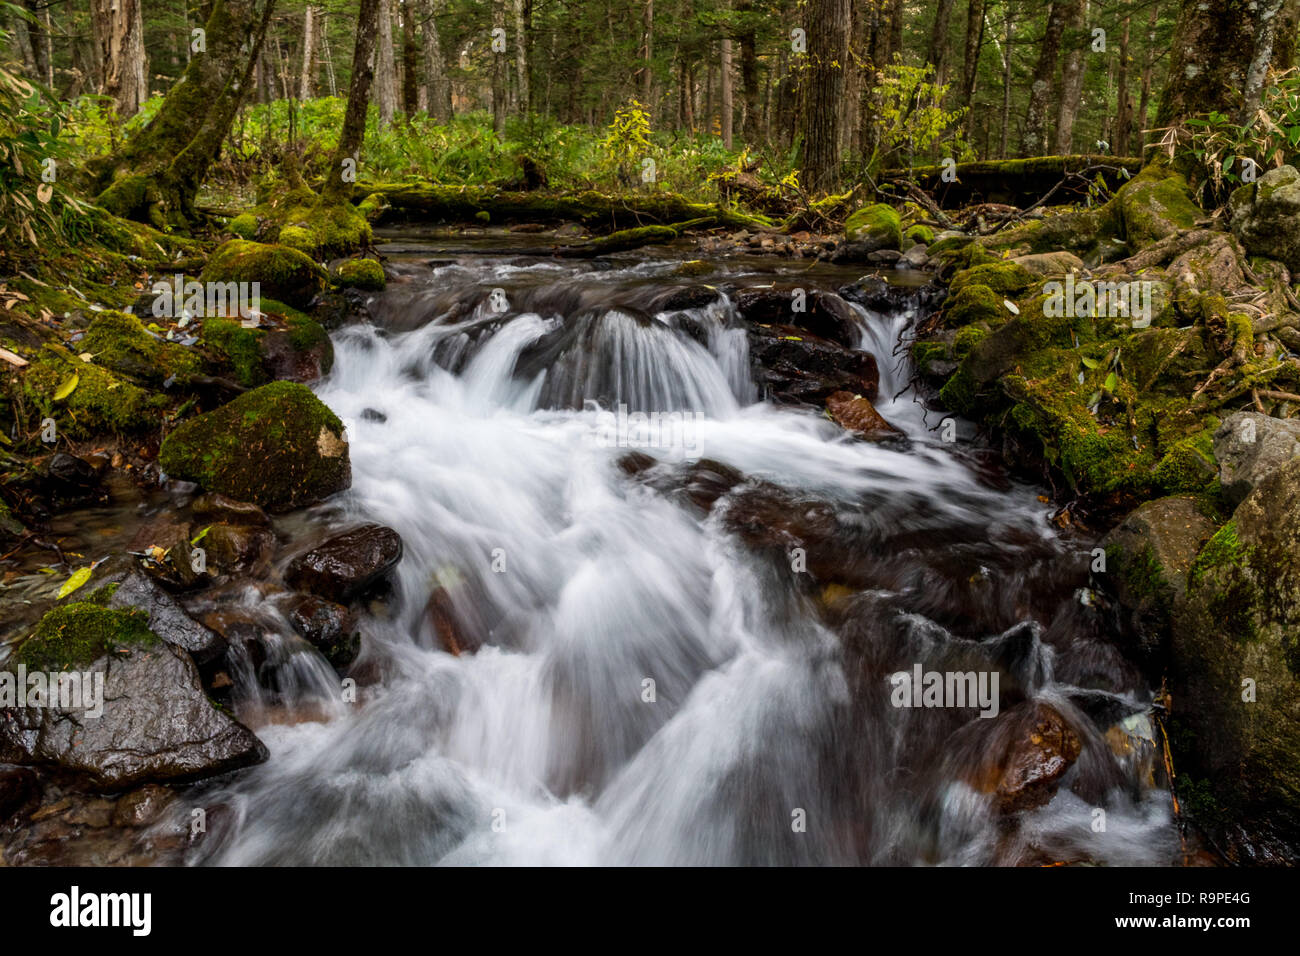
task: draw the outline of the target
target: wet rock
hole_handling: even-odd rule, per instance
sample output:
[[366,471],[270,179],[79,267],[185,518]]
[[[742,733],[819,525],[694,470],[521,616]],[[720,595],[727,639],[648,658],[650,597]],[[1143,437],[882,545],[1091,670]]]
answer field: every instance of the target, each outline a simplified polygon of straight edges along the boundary
[[727,499],[723,520],[727,529],[736,534],[751,548],[788,563],[793,548],[804,548],[807,571],[819,581],[836,580],[845,560],[840,527],[834,507],[823,499],[796,493],[765,482],[735,490]]
[[262,295],[297,308],[305,308],[326,286],[326,272],[302,251],[282,245],[265,244],[236,239],[222,244],[210,257],[200,277],[202,282],[259,282]]
[[902,255],[899,251],[890,249],[872,251],[866,255],[866,261],[874,264],[883,265],[891,265],[900,261]]
[[52,456],[48,465],[47,472],[50,478],[73,488],[94,489],[99,483],[99,476],[92,464],[81,458],[63,452],[59,452]]
[[1264,479],[1300,454],[1300,421],[1284,420],[1253,412],[1236,412],[1226,417],[1214,433],[1214,454],[1219,464],[1219,476],[1225,496],[1234,506],[1244,500]]
[[403,551],[402,539],[393,529],[375,524],[367,524],[331,538],[319,546],[293,559],[285,573],[286,581],[294,587],[340,603],[345,603],[360,595],[386,576],[400,561]]
[[827,410],[833,420],[842,427],[864,439],[877,440],[902,435],[901,431],[888,423],[864,396],[842,391],[829,396],[826,404]]
[[5,823],[23,808],[37,799],[42,791],[38,775],[32,770],[19,767],[0,768],[0,824]]
[[175,793],[169,788],[154,784],[147,784],[122,796],[117,802],[112,813],[112,824],[121,827],[140,827],[149,825],[155,822],[175,799]]
[[146,783],[202,779],[265,761],[268,752],[253,733],[218,710],[204,694],[196,665],[188,655],[150,632],[144,612],[113,610],[90,604],[76,604],[55,608],[44,617],[33,637],[19,648],[18,658],[30,671],[56,669],[103,676],[103,712],[98,718],[82,707],[11,708],[0,715],[0,761],[54,766],[74,774],[94,789],[116,791]]
[[269,565],[275,542],[275,536],[269,528],[244,524],[230,524],[222,522],[196,529],[195,534],[204,534],[195,546],[205,550],[210,568],[226,574],[239,574],[246,573],[256,577],[261,575]]
[[1083,747],[1079,736],[1056,709],[1040,701],[1028,701],[997,717],[986,741],[985,758],[975,771],[970,781],[975,790],[993,795],[995,806],[1001,813],[1013,813],[1033,809],[1049,803],[1066,772],[1079,756]]
[[922,243],[916,243],[903,253],[897,262],[897,267],[918,270],[924,269],[929,265],[930,261],[926,246]]
[[708,286],[685,286],[665,290],[654,295],[645,308],[652,314],[664,312],[704,308],[718,299],[718,290]]
[[908,286],[891,283],[877,275],[867,275],[837,290],[838,295],[843,299],[885,314],[895,314],[910,308],[926,308],[941,299],[947,293],[941,286],[931,283],[921,286]]
[[133,571],[117,584],[108,602],[108,607],[116,609],[138,609],[145,613],[149,629],[160,638],[185,650],[199,666],[205,666],[219,659],[225,652],[225,641],[221,636],[189,616],[180,604],[142,572]]
[[250,502],[241,501],[219,493],[209,493],[198,496],[191,504],[191,511],[195,518],[201,521],[222,522],[233,525],[248,525],[269,527],[270,519],[260,507]]
[[336,670],[345,670],[359,655],[361,638],[353,615],[346,607],[310,594],[296,594],[285,600],[284,609],[289,621],[296,632],[320,651]]
[[1145,665],[1158,667],[1163,660],[1174,609],[1185,593],[1189,571],[1202,547],[1214,532],[1214,524],[1200,512],[1195,498],[1174,496],[1143,503],[1101,541],[1106,560],[1106,572],[1093,575],[1098,587],[1117,601],[1121,619],[1120,634],[1131,636],[1137,646],[1127,648]]
[[1057,251],[1031,254],[1015,257],[1009,260],[1037,276],[1051,276],[1064,275],[1070,272],[1082,272],[1084,268],[1083,260],[1068,251]]
[[1244,185],[1233,192],[1229,202],[1231,228],[1249,254],[1268,257],[1285,263],[1293,273],[1300,273],[1300,174],[1293,166],[1285,165],[1269,171],[1253,183]]
[[861,327],[856,313],[838,296],[816,290],[774,289],[753,289],[741,291],[736,297],[736,308],[749,323],[795,327],[847,348],[855,348],[861,339]]
[[820,405],[834,392],[846,391],[873,399],[877,392],[879,376],[875,358],[867,352],[848,349],[791,326],[760,326],[750,329],[750,352],[754,378],[767,397],[780,401]]
[[285,382],[276,382],[251,391],[215,410],[181,424],[164,439],[158,464],[172,477],[195,482],[208,489],[273,510],[286,510],[317,502],[351,485],[351,468],[342,422],[303,385]]
[[864,254],[881,249],[899,250],[902,242],[901,220],[897,211],[887,204],[879,203],[864,207],[851,214],[845,224],[846,245],[854,245],[865,250]]

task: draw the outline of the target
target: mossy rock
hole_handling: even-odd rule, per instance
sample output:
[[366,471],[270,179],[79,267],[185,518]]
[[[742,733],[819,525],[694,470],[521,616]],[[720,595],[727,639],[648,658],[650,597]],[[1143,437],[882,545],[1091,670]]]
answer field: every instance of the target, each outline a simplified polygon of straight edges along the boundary
[[934,232],[931,227],[921,224],[916,224],[907,229],[904,237],[915,243],[921,243],[928,246],[934,242]]
[[1010,315],[1004,304],[1004,298],[985,285],[971,284],[963,287],[956,294],[950,294],[944,303],[942,320],[945,327],[954,328],[980,323],[993,327],[1001,325]]
[[349,203],[334,205],[314,201],[309,204],[295,206],[283,214],[277,242],[298,250],[315,259],[320,259],[351,254],[370,246],[372,239],[371,225],[362,211]]
[[274,510],[287,510],[316,502],[351,486],[350,460],[341,422],[305,385],[277,381],[248,392],[228,404],[182,424],[164,439],[159,458],[160,467],[171,477],[195,482],[207,489]]
[[264,244],[235,238],[223,244],[211,256],[200,277],[203,282],[259,282],[262,295],[298,308],[306,308],[315,296],[326,288],[326,275],[323,269],[302,252],[284,245]]
[[865,207],[854,212],[845,223],[845,235],[850,242],[868,242],[877,249],[900,249],[902,241],[901,219],[897,211],[887,204],[879,203]]
[[160,384],[171,379],[177,379],[183,382],[202,372],[202,362],[191,350],[177,343],[169,342],[149,332],[138,317],[121,312],[108,311],[97,314],[77,347],[83,352],[93,354],[95,364],[108,368],[116,373],[154,384]]
[[337,286],[355,288],[367,291],[379,291],[386,287],[386,278],[382,265],[375,260],[366,258],[347,259],[337,267],[334,278]]
[[246,387],[253,387],[278,379],[300,382],[313,381],[332,370],[334,358],[333,346],[324,328],[305,314],[273,300],[263,300],[260,310],[276,325],[247,328],[237,319],[209,318],[203,321],[200,334],[205,347],[238,383]]
[[1194,228],[1196,221],[1205,215],[1193,199],[1186,180],[1183,176],[1162,163],[1153,162],[1118,190],[1113,201],[1117,207],[1124,238],[1133,250],[1170,236],[1181,230]]
[[1038,277],[1023,266],[1013,261],[1008,260],[985,263],[961,270],[954,275],[950,283],[950,294],[956,294],[970,286],[984,286],[1001,296],[1013,298],[1037,285],[1039,281]]
[[246,240],[256,240],[260,222],[254,213],[243,213],[231,219],[227,226],[228,231],[235,237]]
[[[108,433],[133,433],[156,427],[159,422],[159,412],[168,406],[167,396],[151,392],[91,363],[83,362],[59,346],[46,346],[34,359],[23,375],[23,390],[43,416],[53,417],[60,432],[72,438],[85,438]],[[56,399],[55,395],[69,384],[74,374],[77,378],[76,386],[64,399]]]
[[15,661],[25,665],[29,671],[62,671],[85,667],[105,655],[158,644],[160,639],[148,628],[149,615],[141,610],[112,610],[93,602],[79,602],[55,607],[44,615],[30,638],[23,642],[16,652]]

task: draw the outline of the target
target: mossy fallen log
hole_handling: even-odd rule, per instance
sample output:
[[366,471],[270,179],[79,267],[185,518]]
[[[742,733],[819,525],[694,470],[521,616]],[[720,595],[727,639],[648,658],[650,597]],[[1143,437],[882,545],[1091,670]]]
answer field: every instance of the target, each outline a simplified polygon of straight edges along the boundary
[[446,186],[428,183],[358,185],[357,198],[370,210],[374,224],[417,221],[457,223],[578,222],[594,230],[610,231],[699,220],[701,225],[767,230],[775,228],[771,219],[717,204],[692,202],[674,193],[608,195],[594,191],[555,194],[504,191],[490,187]]
[[[1077,181],[1068,182],[1053,195],[1047,204],[1058,205],[1077,202],[1086,196],[1089,184],[1099,174],[1111,190],[1116,189],[1125,181],[1124,171],[1130,176],[1137,174],[1143,167],[1142,158],[1083,154],[960,163],[951,168],[941,165],[883,171],[881,181],[913,182],[931,194],[942,209],[956,208],[980,202],[1003,203],[1022,207],[1037,202],[1062,180],[1075,175]],[[950,171],[947,182],[943,176],[946,170]]]

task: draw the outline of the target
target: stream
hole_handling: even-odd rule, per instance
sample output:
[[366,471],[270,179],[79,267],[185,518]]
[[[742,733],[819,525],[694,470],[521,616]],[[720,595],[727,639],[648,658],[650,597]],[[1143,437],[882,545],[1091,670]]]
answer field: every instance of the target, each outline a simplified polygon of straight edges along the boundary
[[[514,256],[501,241],[407,235],[386,237],[390,285],[367,304],[373,321],[335,332],[336,366],[315,391],[349,426],[353,488],[309,514],[333,527],[374,521],[398,530],[406,547],[390,595],[361,616],[364,652],[354,668],[356,702],[340,699],[339,678],[300,641],[291,698],[272,720],[256,681],[243,682],[237,708],[271,750],[270,761],[226,782],[195,787],[186,806],[207,808],[210,834],[190,854],[190,862],[221,865],[310,864],[700,865],[705,864],[964,865],[1070,862],[1158,866],[1178,859],[1169,792],[1154,781],[1151,754],[1115,748],[1115,725],[1140,726],[1153,694],[1113,644],[1087,590],[1091,543],[1056,529],[1042,489],[1013,480],[960,422],[953,442],[913,388],[906,345],[917,310],[883,314],[852,304],[862,348],[878,358],[880,413],[904,435],[881,443],[858,440],[816,410],[761,401],[734,290],[780,283],[833,291],[861,274],[791,260],[720,258],[705,279],[684,278],[672,249],[585,262]],[[1048,704],[1077,734],[1081,750],[1043,804],[1009,815],[983,780],[1035,704]],[[996,672],[1000,717],[983,719],[976,708],[895,707],[890,674],[922,670]],[[664,295],[706,283],[724,292],[705,304],[658,311]],[[806,556],[784,546],[788,532],[811,543]]]

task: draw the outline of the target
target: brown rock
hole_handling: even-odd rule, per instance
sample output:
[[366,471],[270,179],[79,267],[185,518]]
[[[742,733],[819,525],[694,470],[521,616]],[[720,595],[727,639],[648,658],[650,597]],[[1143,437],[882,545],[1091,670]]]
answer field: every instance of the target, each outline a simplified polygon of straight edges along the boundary
[[861,395],[855,395],[845,391],[839,391],[828,397],[826,407],[833,420],[844,428],[867,440],[877,440],[902,434],[900,430],[889,424],[876,410],[869,399]]

